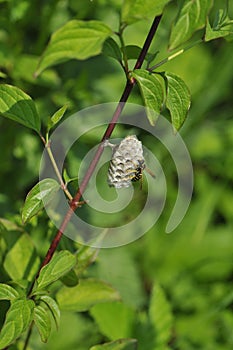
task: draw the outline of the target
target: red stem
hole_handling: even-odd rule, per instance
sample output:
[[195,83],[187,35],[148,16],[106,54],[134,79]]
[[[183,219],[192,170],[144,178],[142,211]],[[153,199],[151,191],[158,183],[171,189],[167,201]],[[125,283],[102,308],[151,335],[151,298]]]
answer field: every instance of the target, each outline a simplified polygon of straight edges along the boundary
[[[102,154],[104,149],[103,142],[110,137],[120,116],[126,102],[130,94],[135,83],[134,79],[131,80],[128,80],[126,86],[119,102],[112,118],[103,136],[100,144],[97,150],[80,186],[76,194],[70,204],[70,208],[69,208],[59,229],[51,244],[38,273],[37,278],[39,274],[41,269],[41,268],[47,264],[51,259],[69,222],[74,212],[77,208],[82,194],[87,186],[90,179],[95,169]],[[136,63],[134,69],[139,69],[142,65],[156,31],[160,22],[162,16],[156,16],[152,24],[151,28],[148,34],[143,47]]]

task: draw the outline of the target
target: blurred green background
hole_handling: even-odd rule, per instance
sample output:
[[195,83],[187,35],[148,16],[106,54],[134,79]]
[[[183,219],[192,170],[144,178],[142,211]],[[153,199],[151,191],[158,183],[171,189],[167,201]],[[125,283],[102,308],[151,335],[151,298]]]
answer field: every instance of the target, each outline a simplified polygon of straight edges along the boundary
[[[120,291],[130,327],[121,331],[123,336],[139,338],[139,349],[154,350],[150,329],[145,326],[152,285],[156,282],[163,287],[173,315],[174,329],[170,347],[176,349],[229,350],[233,348],[233,204],[233,118],[232,98],[233,94],[233,43],[220,39],[194,48],[159,68],[179,74],[189,87],[192,97],[191,109],[181,134],[190,152],[194,170],[194,193],[188,212],[179,227],[170,234],[165,234],[165,228],[176,197],[176,173],[171,160],[163,149],[156,145],[150,145],[150,149],[159,156],[161,164],[165,166],[168,190],[165,208],[161,217],[154,227],[138,241],[121,248],[101,250],[97,260],[87,271],[87,275],[98,277],[110,283]],[[0,5],[0,82],[15,85],[29,94],[35,101],[45,126],[49,116],[66,103],[69,107],[67,116],[86,107],[101,103],[118,101],[124,88],[125,78],[120,66],[113,60],[102,55],[85,61],[70,61],[47,70],[36,80],[33,76],[39,57],[43,51],[52,32],[71,19],[100,19],[116,31],[118,24],[118,13],[121,7],[121,0],[77,1],[73,0],[31,1],[1,0]],[[27,192],[38,181],[39,163],[43,149],[40,139],[29,130],[11,121],[0,118],[0,216],[20,223],[20,211]],[[85,350],[96,343],[109,340],[107,332],[101,328],[96,315],[98,310],[93,310],[92,315],[86,314],[62,313],[62,321],[59,333],[55,331],[47,345],[40,344],[38,335],[34,334],[30,349],[74,349]],[[46,215],[42,214],[25,227],[35,244],[40,256],[44,256],[55,231],[48,223]],[[157,34],[150,51],[160,51],[158,60],[166,57],[170,26],[176,15],[177,5],[173,3],[167,7]],[[151,23],[142,20],[126,30],[126,43],[141,46],[144,41]],[[137,187],[138,197],[131,206],[129,215],[140,209],[145,193]],[[87,150],[99,142],[101,136],[97,134],[84,140],[85,144],[81,145],[82,150]],[[69,172],[81,160],[82,155],[72,152],[69,158]],[[65,237],[61,243],[61,248],[75,249],[75,245]],[[142,103],[136,88],[129,102]],[[122,126],[113,135],[120,138],[128,133]],[[118,221],[124,220],[123,214],[119,214]],[[221,2],[216,0],[213,6],[218,7]],[[106,311],[111,315],[111,308]],[[2,280],[5,276],[1,270]]]

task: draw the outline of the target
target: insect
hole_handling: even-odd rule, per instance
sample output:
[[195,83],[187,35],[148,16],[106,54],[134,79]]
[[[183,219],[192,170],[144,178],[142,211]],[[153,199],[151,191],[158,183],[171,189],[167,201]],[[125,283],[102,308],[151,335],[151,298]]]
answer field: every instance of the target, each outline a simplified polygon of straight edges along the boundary
[[108,185],[117,188],[130,187],[131,182],[135,182],[141,179],[143,171],[146,167],[144,158],[143,153],[142,144],[135,135],[131,135],[126,137],[121,141],[119,145],[113,145],[108,141],[104,144],[107,146],[111,146],[113,151],[108,172]]

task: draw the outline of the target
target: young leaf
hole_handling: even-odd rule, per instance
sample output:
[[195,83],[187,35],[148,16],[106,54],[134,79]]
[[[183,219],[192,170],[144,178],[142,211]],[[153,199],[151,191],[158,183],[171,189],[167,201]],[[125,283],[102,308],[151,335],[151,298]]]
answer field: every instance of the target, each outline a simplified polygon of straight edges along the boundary
[[120,49],[118,45],[115,40],[111,38],[107,38],[107,39],[104,43],[102,51],[103,54],[105,55],[113,58],[120,62],[121,62],[122,58],[122,54]]
[[48,126],[48,130],[49,130],[59,122],[63,116],[66,111],[67,107],[67,105],[62,106],[59,110],[55,112],[49,121]]
[[89,309],[94,305],[99,303],[115,301],[120,299],[119,293],[109,285],[99,280],[91,279],[86,279],[84,280],[80,280],[80,283],[76,286],[71,288],[65,287],[61,288],[58,292],[56,296],[58,302],[61,308],[65,310],[74,311],[85,311]]
[[155,125],[155,123],[160,113],[163,101],[163,88],[159,79],[157,75],[153,75],[148,72],[148,71],[140,69],[141,70],[135,70],[132,74],[132,78],[133,76],[136,80],[139,86],[144,102],[144,103],[147,108],[147,113],[148,119],[151,124],[151,125]]
[[107,343],[99,345],[96,345],[90,348],[90,350],[137,350],[137,340],[135,339],[120,339],[112,342]]
[[76,259],[75,256],[68,251],[64,250],[65,251],[61,251],[56,255],[52,258],[52,259],[47,265],[43,267],[37,280],[37,288],[36,286],[32,294],[36,294],[37,292],[42,290],[50,284],[65,275],[68,271],[72,269],[76,263]]
[[231,22],[226,22],[222,28],[221,26],[218,28],[211,28],[209,21],[209,19],[207,19],[206,29],[205,36],[205,42],[227,36],[232,34],[233,32],[233,27]]
[[39,305],[34,308],[34,312],[33,319],[38,330],[41,338],[42,343],[43,342],[47,342],[51,332],[51,321],[47,311],[41,306]]
[[172,325],[173,321],[170,304],[167,300],[163,290],[161,286],[156,283],[153,288],[150,303],[149,310],[149,314],[150,320],[155,330],[156,336],[156,344],[155,348],[161,349],[165,349],[172,335]]
[[125,338],[129,337],[132,333],[133,326],[134,322],[136,316],[132,309],[120,302],[110,303],[98,304],[92,307],[90,312],[92,316],[97,324],[102,334],[106,336],[111,340],[114,340],[120,338]]
[[40,119],[35,106],[34,102],[31,97],[18,88],[7,84],[0,84],[0,113],[3,117],[11,119],[25,126],[34,130],[39,133],[41,124]]
[[22,211],[22,219],[24,224],[28,221],[41,210],[42,210],[47,203],[51,200],[54,194],[58,191],[60,187],[59,183],[56,180],[48,178],[44,179],[35,185],[28,194],[25,201]]
[[48,308],[50,312],[51,312],[56,325],[57,330],[59,328],[60,320],[60,310],[58,306],[58,305],[54,299],[47,295],[42,295],[40,298],[40,300],[44,302]]
[[0,283],[0,300],[12,300],[16,299],[19,295],[17,291],[13,288],[10,286],[6,284]]
[[34,306],[34,302],[31,300],[16,300],[11,302],[11,305],[7,312],[5,321],[0,333],[0,350],[8,346],[22,334],[28,327],[31,321],[32,317],[32,313]]
[[171,0],[155,0],[157,1],[151,0],[125,0],[123,3],[121,15],[121,20],[122,22],[127,24],[131,24],[140,20],[147,19],[160,15],[162,13],[164,6]]
[[172,123],[175,129],[179,130],[183,124],[187,116],[188,111],[190,107],[191,101],[190,93],[188,88],[182,79],[178,76],[172,73],[167,73],[166,71],[165,75],[167,82],[167,91],[166,106],[170,111]]
[[103,42],[112,34],[112,30],[105,24],[99,21],[91,21],[71,20],[53,34],[47,47],[39,63],[36,74],[37,76],[45,69],[50,66],[72,59],[76,59],[83,60],[101,53]]
[[180,9],[177,19],[171,31],[169,47],[171,51],[172,50],[189,39],[197,29],[198,30],[205,26],[207,16],[210,9],[212,5],[212,0],[185,0],[183,4]]

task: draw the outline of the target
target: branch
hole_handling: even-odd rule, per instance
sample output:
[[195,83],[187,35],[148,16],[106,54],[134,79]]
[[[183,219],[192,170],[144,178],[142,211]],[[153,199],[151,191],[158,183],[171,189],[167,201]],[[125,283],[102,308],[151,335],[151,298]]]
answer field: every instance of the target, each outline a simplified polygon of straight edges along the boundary
[[[120,116],[126,102],[130,94],[135,83],[134,79],[127,81],[125,88],[116,109],[112,118],[103,136],[100,144],[93,158],[81,184],[76,194],[70,203],[70,206],[58,231],[52,242],[46,255],[44,259],[36,277],[39,275],[41,268],[47,264],[52,259],[53,255],[68,224],[74,212],[77,208],[81,197],[94,171],[103,152],[104,148],[104,141],[110,137]],[[156,16],[153,22],[142,49],[134,68],[135,69],[141,68],[150,45],[155,34],[159,24],[162,16]]]

